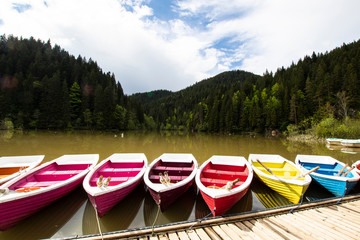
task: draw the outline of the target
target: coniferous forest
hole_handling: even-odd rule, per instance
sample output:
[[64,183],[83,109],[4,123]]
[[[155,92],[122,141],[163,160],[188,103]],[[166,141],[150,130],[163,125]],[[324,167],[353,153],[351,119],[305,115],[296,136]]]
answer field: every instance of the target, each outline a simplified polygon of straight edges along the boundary
[[156,129],[234,133],[247,131],[288,130],[290,125],[305,130],[329,118],[339,120],[360,118],[360,41],[347,44],[325,53],[314,53],[299,60],[287,68],[281,67],[274,73],[267,71],[261,76],[239,70],[226,72],[202,81],[177,92],[162,90],[125,96],[121,86],[112,73],[104,73],[94,60],[72,56],[58,45],[52,46],[50,42],[43,42],[32,38],[26,39],[2,35],[0,45],[0,77],[1,81],[0,102],[0,121],[11,122],[15,128],[30,129],[90,129],[111,130]]

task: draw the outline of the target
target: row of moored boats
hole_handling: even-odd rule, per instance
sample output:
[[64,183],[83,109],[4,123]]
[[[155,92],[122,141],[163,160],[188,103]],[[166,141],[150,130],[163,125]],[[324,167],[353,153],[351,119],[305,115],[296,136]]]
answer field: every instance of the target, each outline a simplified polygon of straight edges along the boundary
[[213,156],[202,164],[199,168],[196,160],[192,154],[164,154],[152,161],[149,166],[145,154],[132,153],[126,154],[114,154],[97,164],[100,156],[95,154],[64,155],[54,160],[41,164],[44,159],[43,155],[34,156],[0,157],[0,230],[5,230],[15,225],[32,214],[62,197],[82,184],[91,202],[99,217],[104,216],[107,212],[135,189],[143,180],[151,195],[161,210],[165,211],[174,201],[188,189],[196,184],[211,213],[215,216],[223,215],[237,202],[244,196],[249,189],[253,178],[253,172],[268,186],[282,195],[295,204],[299,203],[312,180],[320,184],[336,196],[343,196],[349,192],[360,179],[360,161],[350,166],[328,156],[304,155],[297,155],[294,163],[278,155],[258,154],[250,154],[247,161],[244,157],[236,156]]

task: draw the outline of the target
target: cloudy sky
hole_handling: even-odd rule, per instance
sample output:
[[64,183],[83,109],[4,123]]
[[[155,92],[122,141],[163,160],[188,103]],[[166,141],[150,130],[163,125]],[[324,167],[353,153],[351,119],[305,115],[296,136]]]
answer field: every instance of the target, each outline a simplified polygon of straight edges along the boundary
[[355,0],[0,0],[0,34],[4,34],[27,38],[31,36],[44,41],[51,40],[52,44],[57,44],[73,55],[94,59],[105,72],[113,72],[127,94],[162,89],[176,91],[224,71],[238,69],[249,71],[262,75],[266,70],[275,72],[281,66],[286,67],[309,54],[328,51],[343,44],[358,40],[360,36],[360,0]]

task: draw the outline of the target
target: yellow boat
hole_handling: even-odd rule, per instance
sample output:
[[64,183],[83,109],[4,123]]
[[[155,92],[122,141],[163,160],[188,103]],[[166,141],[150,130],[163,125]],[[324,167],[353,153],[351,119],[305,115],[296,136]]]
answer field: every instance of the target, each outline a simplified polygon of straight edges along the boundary
[[286,198],[292,203],[297,204],[305,193],[311,182],[311,177],[307,174],[310,172],[302,173],[300,169],[292,162],[286,159],[279,155],[265,154],[249,154],[249,160],[251,164],[254,171],[260,180],[264,182],[266,185]]

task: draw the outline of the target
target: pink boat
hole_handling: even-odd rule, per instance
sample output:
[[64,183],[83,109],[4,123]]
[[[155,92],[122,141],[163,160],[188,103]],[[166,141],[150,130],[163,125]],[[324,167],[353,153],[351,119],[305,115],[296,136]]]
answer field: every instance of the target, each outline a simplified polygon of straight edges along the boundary
[[0,191],[0,230],[3,231],[17,224],[21,221],[26,218],[65,195],[79,186],[82,182],[86,175],[94,165],[98,162],[99,154],[85,154],[83,155],[65,155],[49,162],[45,163],[18,177],[13,179],[1,186]]
[[164,154],[153,161],[146,171],[144,177],[144,181],[157,205],[160,205],[161,211],[165,211],[169,206],[193,184],[198,165],[197,161],[192,154]]
[[93,206],[97,211],[99,217],[103,216],[112,208],[135,189],[143,179],[143,176],[147,166],[147,159],[144,153],[130,153],[126,154],[114,154],[101,162],[92,170],[89,173],[84,179],[83,186]]
[[249,188],[253,178],[253,171],[251,167],[244,157],[236,156],[213,156],[201,165],[195,179],[197,185],[203,198],[214,216],[219,216],[225,214],[230,209],[245,195]]

